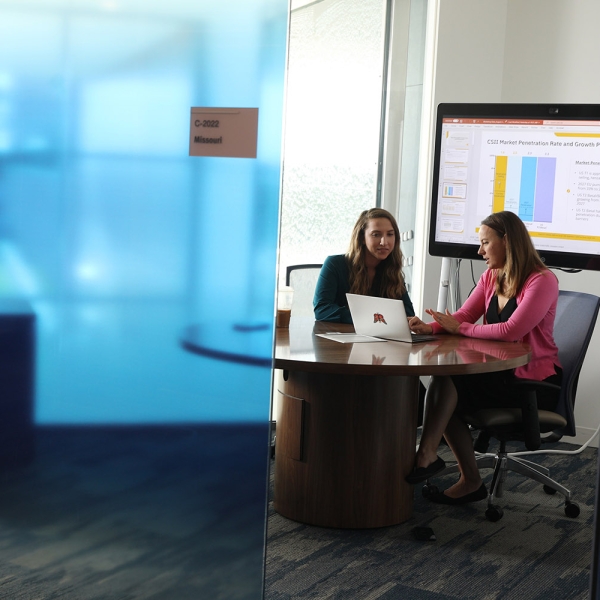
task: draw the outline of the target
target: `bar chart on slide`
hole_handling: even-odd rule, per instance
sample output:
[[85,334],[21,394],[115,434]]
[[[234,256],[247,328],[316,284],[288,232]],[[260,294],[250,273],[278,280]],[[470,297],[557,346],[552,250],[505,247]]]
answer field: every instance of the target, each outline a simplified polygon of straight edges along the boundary
[[[553,246],[557,239],[585,242],[597,238],[600,225],[600,156],[595,141],[554,138],[545,139],[539,135],[534,140],[517,140],[521,144],[513,144],[508,136],[496,144],[486,143],[480,147],[479,161],[480,167],[476,198],[478,215],[505,210],[512,211],[524,221],[533,237],[544,236]],[[544,148],[520,147],[526,143],[530,146],[539,145]]]
[[549,224],[552,220],[556,172],[557,157],[512,156],[495,156],[493,188],[493,212],[508,210],[515,213],[524,221],[534,221]]

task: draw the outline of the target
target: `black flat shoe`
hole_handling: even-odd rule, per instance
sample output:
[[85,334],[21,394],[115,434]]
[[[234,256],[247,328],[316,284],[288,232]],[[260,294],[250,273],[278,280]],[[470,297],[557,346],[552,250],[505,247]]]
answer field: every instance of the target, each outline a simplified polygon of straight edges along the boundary
[[442,491],[428,496],[428,500],[435,503],[456,506],[483,500],[487,498],[488,494],[485,484],[483,482],[479,489],[475,491],[457,498],[452,498],[446,495]]
[[444,460],[439,457],[437,457],[435,461],[426,467],[414,467],[412,472],[405,477],[405,481],[410,484],[417,484],[427,480],[429,478],[444,470],[446,466]]

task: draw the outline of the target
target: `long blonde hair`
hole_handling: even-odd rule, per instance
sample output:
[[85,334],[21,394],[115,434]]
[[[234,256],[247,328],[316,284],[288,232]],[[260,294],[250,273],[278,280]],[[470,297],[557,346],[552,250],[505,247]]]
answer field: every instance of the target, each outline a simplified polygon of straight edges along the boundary
[[395,218],[386,210],[379,208],[372,208],[361,213],[353,229],[349,249],[346,256],[349,265],[350,277],[350,292],[355,294],[368,295],[370,288],[367,268],[365,258],[366,251],[365,238],[365,230],[370,220],[384,218],[389,220],[394,230],[395,238],[394,248],[385,260],[378,265],[381,270],[381,292],[386,297],[398,299],[406,292],[402,267],[403,258],[400,246],[400,233]]
[[521,290],[528,277],[535,271],[539,272],[548,270],[539,256],[533,245],[531,238],[523,222],[515,213],[508,211],[502,211],[490,215],[480,223],[493,229],[500,238],[506,237],[506,257],[504,267],[497,270],[496,279],[496,294],[502,294],[509,298],[515,297]]

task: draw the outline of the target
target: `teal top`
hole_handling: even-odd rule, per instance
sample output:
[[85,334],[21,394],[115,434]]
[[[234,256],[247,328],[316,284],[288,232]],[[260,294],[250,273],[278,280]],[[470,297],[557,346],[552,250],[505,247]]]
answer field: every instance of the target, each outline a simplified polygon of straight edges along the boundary
[[[313,303],[314,311],[316,320],[352,324],[352,318],[348,307],[346,295],[350,290],[349,277],[350,276],[348,263],[345,255],[334,255],[326,258],[323,265],[317,283]],[[385,297],[381,290],[381,274],[378,268],[369,295],[379,297]],[[406,291],[400,298],[404,303],[407,316],[414,316],[415,312],[409,296]]]

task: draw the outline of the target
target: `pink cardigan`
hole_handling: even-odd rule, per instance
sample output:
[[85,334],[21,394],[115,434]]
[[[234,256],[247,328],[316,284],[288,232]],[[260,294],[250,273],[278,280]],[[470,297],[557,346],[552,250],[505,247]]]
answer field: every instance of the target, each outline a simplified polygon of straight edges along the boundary
[[[517,307],[506,323],[486,324],[485,314],[495,291],[495,283],[496,271],[488,269],[482,275],[475,289],[459,310],[452,315],[460,322],[458,333],[467,337],[499,340],[504,341],[522,341],[528,343],[532,350],[532,359],[527,365],[516,368],[515,373],[516,377],[542,380],[554,374],[554,365],[561,366],[558,357],[558,351],[553,338],[553,331],[558,295],[558,282],[554,274],[547,270],[531,274],[516,298]],[[431,323],[435,334],[445,331],[436,322]],[[484,315],[484,324],[473,324]]]

